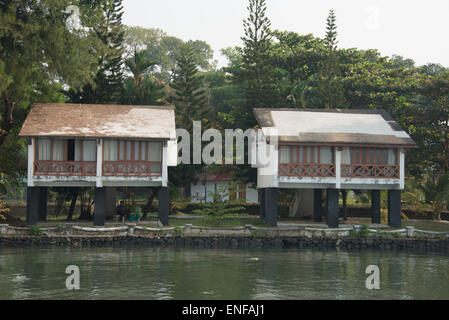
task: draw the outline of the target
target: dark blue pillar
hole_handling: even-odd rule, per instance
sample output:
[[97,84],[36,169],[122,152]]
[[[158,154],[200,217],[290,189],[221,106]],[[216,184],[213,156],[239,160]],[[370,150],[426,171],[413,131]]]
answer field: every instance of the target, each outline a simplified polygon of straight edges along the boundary
[[39,221],[46,221],[47,219],[47,204],[48,192],[48,188],[46,187],[39,187]]
[[322,222],[322,189],[314,189],[314,204],[313,209],[314,221],[317,222]]
[[371,193],[371,207],[372,219],[372,223],[375,223],[380,224],[381,222],[381,195],[380,190],[372,190]]
[[260,220],[264,222],[266,214],[265,213],[266,210],[265,205],[265,188],[260,188],[259,190],[258,188],[259,203],[260,207],[259,210]]
[[94,226],[104,226],[106,214],[106,189],[104,188],[95,188],[95,192],[94,205],[95,205],[94,212]]
[[394,227],[400,228],[401,226],[401,191],[399,190],[388,190],[388,225]]
[[159,209],[158,216],[159,214],[159,219],[164,226],[170,225],[169,224],[169,188],[167,187],[160,187],[158,191],[158,201]]
[[326,192],[326,201],[327,215],[326,220],[328,227],[333,228],[338,228],[339,224],[339,211],[338,194],[338,190],[336,189],[327,189]]
[[277,208],[278,210],[277,201],[278,197],[277,188],[265,188],[265,221],[269,226],[273,226],[273,227],[277,226]]
[[39,187],[27,187],[27,203],[26,218],[26,222],[28,226],[35,225],[39,222],[39,205],[40,207],[39,198],[40,192]]

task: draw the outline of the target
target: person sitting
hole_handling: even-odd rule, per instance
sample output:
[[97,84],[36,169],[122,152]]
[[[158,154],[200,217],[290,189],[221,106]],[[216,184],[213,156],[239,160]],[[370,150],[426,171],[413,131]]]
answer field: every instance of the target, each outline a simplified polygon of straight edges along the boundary
[[142,211],[140,207],[136,205],[135,205],[131,208],[130,213],[130,222],[133,222],[134,220],[138,223],[142,215]]
[[119,216],[120,221],[123,222],[125,221],[126,209],[126,208],[123,201],[120,201],[120,202],[116,209],[117,216]]

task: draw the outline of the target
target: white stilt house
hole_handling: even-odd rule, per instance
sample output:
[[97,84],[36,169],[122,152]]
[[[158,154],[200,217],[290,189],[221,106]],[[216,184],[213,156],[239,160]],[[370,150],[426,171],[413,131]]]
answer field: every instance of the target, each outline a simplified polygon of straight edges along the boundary
[[404,188],[405,154],[408,149],[416,147],[414,141],[399,126],[385,110],[379,110],[269,109],[254,109],[255,116],[264,135],[259,144],[264,143],[272,149],[269,164],[258,168],[258,187],[261,199],[264,203],[262,213],[269,224],[276,225],[276,188],[288,188],[309,190],[310,198],[313,198],[313,214],[316,221],[321,221],[321,210],[322,190],[326,188],[327,210],[327,225],[334,227],[338,226],[338,189],[372,190],[372,198],[373,222],[380,223],[380,190],[388,190],[389,210],[389,225],[400,226],[400,191]]
[[150,187],[159,188],[160,218],[164,224],[168,224],[168,191],[167,184],[168,174],[167,167],[177,165],[177,152],[174,108],[163,106],[140,106],[77,104],[41,103],[34,105],[27,118],[19,135],[27,138],[28,150],[28,195],[27,224],[34,224],[46,218],[47,187],[96,187],[94,225],[104,225],[105,215],[111,215],[115,207],[115,187]]

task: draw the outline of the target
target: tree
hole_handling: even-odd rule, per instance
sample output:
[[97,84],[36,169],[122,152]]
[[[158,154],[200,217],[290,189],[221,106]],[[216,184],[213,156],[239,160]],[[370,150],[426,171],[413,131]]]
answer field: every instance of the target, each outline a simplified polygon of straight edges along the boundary
[[139,52],[135,49],[134,55],[131,57],[125,60],[125,64],[127,68],[131,71],[134,77],[136,85],[138,88],[142,79],[142,75],[152,66],[156,64],[155,62],[148,59],[144,51]]
[[47,91],[53,87],[53,83],[58,82],[78,87],[92,79],[91,75],[96,66],[95,52],[101,52],[101,47],[95,39],[92,26],[96,24],[96,8],[85,7],[80,4],[81,22],[84,28],[80,30],[69,31],[65,24],[66,19],[65,8],[69,5],[69,1],[53,0],[43,0],[38,2],[34,1],[0,1],[0,111],[1,115],[0,128],[0,148],[13,130],[21,125],[27,110],[37,97],[41,96],[41,90]]
[[198,70],[192,47],[186,44],[181,51],[174,71],[174,78],[170,86],[174,90],[173,94],[169,97],[169,101],[175,104],[177,127],[186,129],[190,132],[192,132],[193,121],[199,121],[203,120],[208,111],[206,107],[206,99],[205,92],[202,86],[203,77],[198,74]]
[[203,71],[211,71],[215,66],[213,59],[213,51],[209,44],[201,40],[190,40],[186,42],[178,38],[169,35],[161,29],[151,28],[133,27],[125,26],[125,35],[124,44],[126,56],[132,56],[135,50],[144,50],[148,59],[157,63],[148,70],[150,73],[166,82],[172,81],[172,71],[176,64],[176,60],[179,55],[182,48],[186,43],[193,48],[197,66]]
[[[209,111],[207,104],[207,99],[203,85],[203,77],[199,74],[193,48],[187,44],[183,46],[177,59],[176,65],[173,71],[173,81],[169,84],[173,92],[168,101],[175,105],[176,123],[178,128],[182,128],[186,130],[190,133],[190,142],[192,139],[193,121],[200,121],[204,122]],[[185,194],[189,196],[190,184],[195,181],[196,174],[200,169],[202,165],[194,165],[182,164],[170,169],[169,174],[171,183],[185,187]],[[193,163],[193,143],[190,152],[191,158],[189,163]]]
[[95,29],[96,36],[106,49],[98,55],[98,68],[96,71],[93,84],[87,84],[82,89],[72,88],[66,92],[70,102],[79,103],[98,103],[102,104],[119,102],[124,79],[123,74],[123,49],[124,32],[121,20],[123,12],[122,0],[103,0],[101,3],[102,14],[99,22]]
[[121,103],[129,105],[163,105],[165,101],[164,85],[152,75],[146,75],[141,78],[138,87],[134,78],[127,78],[124,83],[123,94],[122,93]]
[[420,210],[430,209],[433,213],[434,219],[441,220],[441,212],[447,209],[449,202],[449,172],[441,175],[430,174],[426,174],[422,180],[410,180],[407,184],[407,189],[404,195],[404,200],[405,200],[412,204],[417,205]]
[[252,108],[276,107],[277,103],[276,87],[274,81],[274,70],[270,62],[270,56],[271,34],[270,27],[271,23],[266,14],[266,5],[265,0],[249,0],[249,4],[247,8],[249,15],[243,22],[245,36],[241,38],[244,44],[242,51],[242,71],[236,81],[244,85],[246,102],[239,111],[240,117],[236,118],[237,122],[236,125],[242,129],[253,127],[256,123],[253,116]]
[[328,109],[341,108],[344,103],[343,91],[340,80],[341,80],[341,76],[338,64],[337,47],[338,42],[337,39],[337,30],[335,12],[331,9],[327,18],[326,33],[324,40],[326,56],[324,61],[322,70],[318,75],[318,93],[323,103],[324,108]]
[[272,64],[276,67],[277,83],[279,88],[281,105],[284,107],[303,108],[315,108],[322,107],[322,104],[315,93],[313,80],[314,76],[320,72],[324,58],[323,52],[325,52],[324,42],[322,39],[316,38],[311,34],[305,35],[300,35],[294,32],[282,32],[277,30],[272,33],[277,41],[275,42],[271,51],[271,56]]
[[100,56],[99,61],[100,68],[96,77],[96,86],[95,90],[97,103],[115,103],[119,101],[121,91],[123,84],[123,45],[124,33],[121,20],[123,12],[122,0],[106,0],[103,4],[104,18],[102,22],[96,30],[99,39],[107,46],[107,50],[104,55]]

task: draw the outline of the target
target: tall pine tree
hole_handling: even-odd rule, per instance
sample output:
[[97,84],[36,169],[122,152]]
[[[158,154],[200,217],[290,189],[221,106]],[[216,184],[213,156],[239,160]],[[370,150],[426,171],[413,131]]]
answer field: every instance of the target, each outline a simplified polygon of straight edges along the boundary
[[174,94],[168,100],[175,105],[176,115],[177,127],[186,129],[190,132],[192,132],[193,121],[199,121],[203,120],[208,112],[206,104],[207,99],[203,85],[203,77],[199,75],[193,48],[187,44],[182,48],[173,71],[173,80],[170,86],[174,91]]
[[320,74],[319,72],[318,93],[323,103],[324,108],[329,109],[341,108],[344,104],[344,98],[343,87],[341,83],[341,74],[338,63],[337,46],[338,43],[337,38],[337,29],[335,12],[331,9],[327,18],[326,33],[324,40],[326,50],[324,62]]
[[103,16],[98,26],[95,30],[98,38],[104,45],[105,49],[99,56],[99,68],[95,76],[94,85],[86,85],[80,90],[68,90],[67,95],[72,102],[87,103],[119,103],[123,87],[124,78],[123,75],[123,53],[124,29],[122,23],[123,8],[122,4],[122,0],[101,0],[101,6],[103,9]]
[[262,108],[275,107],[278,101],[276,92],[275,77],[274,69],[270,60],[271,33],[270,29],[271,23],[266,14],[266,4],[265,0],[249,0],[249,4],[247,8],[249,15],[243,22],[245,36],[242,39],[244,46],[242,53],[243,63],[240,81],[244,85],[246,93],[246,103],[242,110],[238,110],[239,116],[236,120],[236,126],[245,129],[256,125],[252,111],[253,108]]

